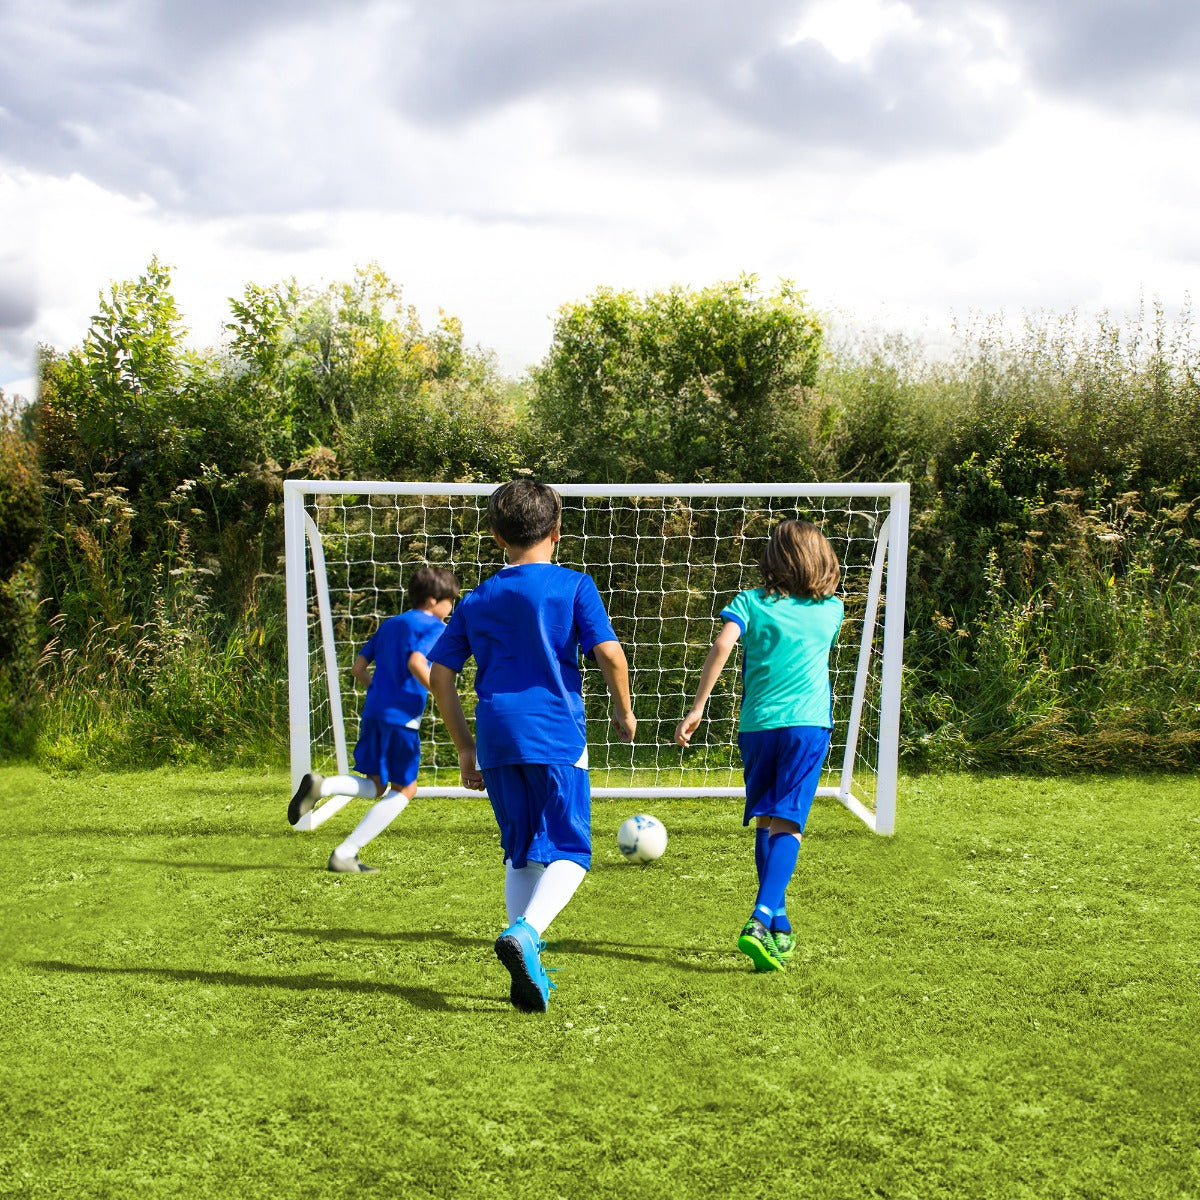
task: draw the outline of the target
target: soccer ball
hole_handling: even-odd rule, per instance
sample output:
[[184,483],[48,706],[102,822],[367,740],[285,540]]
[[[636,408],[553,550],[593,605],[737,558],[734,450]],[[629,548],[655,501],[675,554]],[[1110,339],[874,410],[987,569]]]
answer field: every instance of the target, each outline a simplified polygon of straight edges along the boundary
[[661,822],[653,816],[641,814],[627,818],[620,826],[617,837],[618,847],[626,860],[635,863],[645,863],[660,858],[665,851],[667,844],[667,831]]

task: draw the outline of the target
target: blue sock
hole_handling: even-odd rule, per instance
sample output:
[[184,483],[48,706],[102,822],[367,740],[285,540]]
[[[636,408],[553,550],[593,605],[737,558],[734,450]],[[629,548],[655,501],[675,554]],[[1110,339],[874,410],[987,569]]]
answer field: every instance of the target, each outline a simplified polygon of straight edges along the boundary
[[781,932],[790,933],[791,929],[790,922],[784,909],[780,908],[774,912],[771,923],[770,928],[772,932]]
[[769,827],[764,826],[755,828],[755,845],[754,849],[757,881],[761,887],[766,870],[768,851],[768,845],[770,833]]
[[766,871],[756,901],[756,914],[759,908],[767,908],[773,916],[776,911],[782,912],[785,908],[784,897],[797,862],[800,845],[799,839],[790,833],[776,835],[770,838]]

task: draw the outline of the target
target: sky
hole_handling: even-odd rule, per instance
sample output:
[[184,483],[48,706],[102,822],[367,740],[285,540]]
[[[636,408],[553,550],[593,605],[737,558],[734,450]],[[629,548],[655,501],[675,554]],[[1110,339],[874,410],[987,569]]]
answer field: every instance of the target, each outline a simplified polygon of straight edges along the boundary
[[1200,271],[1200,3],[1188,0],[278,0],[0,0],[0,389],[30,396],[36,345],[78,346],[109,282],[138,277],[153,254],[172,267],[173,291],[197,348],[219,346],[230,303],[249,283],[323,286],[377,262],[430,324],[441,310],[461,318],[467,342],[493,351],[505,372],[517,375],[548,352],[556,310],[605,286],[641,292],[678,285],[697,288],[753,272],[766,290],[791,279],[835,329],[905,331],[934,344],[972,314],[1133,313],[1144,300],[1182,311]]

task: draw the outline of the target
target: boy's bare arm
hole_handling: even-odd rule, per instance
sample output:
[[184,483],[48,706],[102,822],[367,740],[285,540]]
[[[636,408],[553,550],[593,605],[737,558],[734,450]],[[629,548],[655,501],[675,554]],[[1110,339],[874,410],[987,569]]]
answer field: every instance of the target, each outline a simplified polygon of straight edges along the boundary
[[407,663],[408,670],[420,684],[428,690],[430,686],[430,664],[424,655],[419,651],[411,651]]
[[701,720],[705,705],[730,654],[741,633],[741,629],[735,622],[729,621],[724,624],[709,652],[703,667],[694,702],[692,707],[677,727],[674,740],[681,746],[686,747]]
[[631,742],[634,738],[637,722],[633,713],[629,690],[627,658],[619,642],[614,640],[599,643],[593,647],[592,653],[607,685],[613,704],[612,722],[623,742]]
[[356,656],[351,669],[352,674],[357,681],[365,688],[369,687],[372,679],[369,662],[362,654]]
[[429,679],[429,689],[433,695],[439,711],[458,752],[461,782],[463,786],[473,790],[484,790],[484,781],[476,762],[476,745],[461,705],[456,686],[456,673],[438,662],[430,666]]

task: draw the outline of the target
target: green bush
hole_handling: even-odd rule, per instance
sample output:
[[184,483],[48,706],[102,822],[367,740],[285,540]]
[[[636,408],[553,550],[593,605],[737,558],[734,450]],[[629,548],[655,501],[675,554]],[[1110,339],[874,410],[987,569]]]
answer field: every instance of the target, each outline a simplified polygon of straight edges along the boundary
[[[139,279],[109,287],[79,348],[45,352],[37,404],[0,422],[0,747],[36,746],[47,762],[154,762],[239,753],[280,754],[286,734],[280,500],[285,476],[491,481],[530,471],[560,481],[745,481],[901,478],[913,486],[902,749],[911,764],[1088,767],[1193,765],[1200,760],[1197,585],[1200,558],[1200,358],[1188,313],[1171,322],[1156,308],[1132,323],[1049,316],[1011,334],[998,322],[977,322],[954,358],[935,360],[901,337],[826,349],[821,319],[788,284],[764,296],[753,279],[642,295],[606,290],[560,311],[550,352],[527,381],[504,381],[487,351],[466,348],[460,323],[446,315],[430,330],[376,266],[320,290],[250,285],[233,305],[226,346],[200,354],[185,351],[168,270],[154,259]],[[610,573],[616,620],[663,621],[673,630],[655,687],[678,668],[681,613],[622,593],[620,563]],[[616,518],[588,544],[628,534]],[[694,527],[685,533],[721,544],[720,530]]]
[[557,319],[550,353],[533,374],[531,414],[547,474],[567,481],[624,482],[791,479],[820,470],[824,414],[822,406],[808,391],[817,376],[822,338],[820,319],[786,283],[772,295],[762,297],[752,276],[697,291],[676,288],[644,296],[601,288],[587,302],[564,306]]

